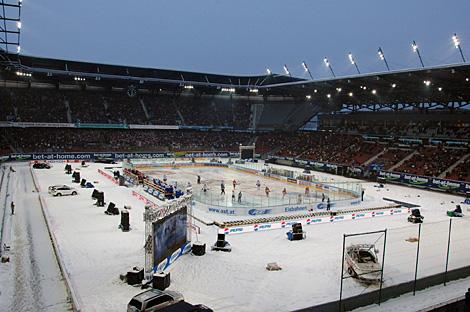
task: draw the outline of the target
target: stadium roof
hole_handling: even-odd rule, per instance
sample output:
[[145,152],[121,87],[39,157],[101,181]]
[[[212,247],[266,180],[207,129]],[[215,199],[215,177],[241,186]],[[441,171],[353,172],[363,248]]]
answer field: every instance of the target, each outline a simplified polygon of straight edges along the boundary
[[[448,103],[452,102],[469,104],[470,100],[470,64],[466,63],[424,68],[365,74],[317,80],[307,80],[284,75],[244,76],[234,76],[161,69],[145,68],[43,58],[13,54],[1,54],[1,62],[4,66],[5,79],[17,80],[27,80],[66,84],[80,84],[91,86],[127,87],[134,84],[141,88],[164,88],[177,91],[186,86],[191,86],[195,92],[218,94],[226,88],[235,94],[247,94],[254,89],[262,96],[289,96],[297,100],[338,107],[342,105],[364,105],[379,104],[392,106],[399,103]],[[31,78],[20,73],[32,74]]]
[[388,104],[401,103],[470,102],[470,63],[425,68],[365,74],[328,79],[270,84],[263,87],[269,90],[268,94],[277,95],[305,96],[314,103],[326,103],[331,102],[345,104]]
[[214,74],[150,68],[92,63],[86,62],[53,59],[2,53],[3,58],[2,62],[8,68],[14,72],[21,71],[34,74],[35,77],[39,78],[43,75],[52,79],[55,77],[62,81],[67,80],[67,76],[73,81],[75,77],[85,78],[91,81],[102,81],[111,80],[115,82],[123,80],[128,84],[133,81],[140,83],[148,83],[174,85],[186,85],[212,87],[255,88],[265,85],[299,81],[303,79],[282,75],[240,76]]

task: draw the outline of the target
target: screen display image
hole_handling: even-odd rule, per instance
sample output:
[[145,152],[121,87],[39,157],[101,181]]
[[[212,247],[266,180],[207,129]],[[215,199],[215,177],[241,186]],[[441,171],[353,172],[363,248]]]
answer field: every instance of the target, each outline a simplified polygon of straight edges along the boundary
[[156,265],[169,256],[176,250],[182,246],[183,244],[187,242],[187,208],[185,207],[159,220],[153,224],[154,240],[154,264]]

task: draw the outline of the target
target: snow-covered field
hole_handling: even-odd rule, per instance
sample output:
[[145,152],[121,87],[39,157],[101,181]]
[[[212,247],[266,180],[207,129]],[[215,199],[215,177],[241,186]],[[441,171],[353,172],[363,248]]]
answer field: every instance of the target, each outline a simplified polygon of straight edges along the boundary
[[[192,237],[207,244],[207,254],[202,257],[186,255],[177,260],[170,268],[172,282],[170,289],[182,292],[186,300],[192,303],[203,303],[217,311],[290,311],[338,299],[341,270],[342,234],[388,229],[384,278],[384,287],[412,279],[414,274],[416,251],[416,244],[405,240],[411,237],[417,237],[417,226],[406,222],[406,214],[385,217],[305,226],[307,240],[288,242],[284,229],[235,235],[226,237],[232,246],[232,253],[213,252],[208,249],[216,240],[217,228],[197,223],[202,233]],[[49,222],[56,238],[62,258],[83,311],[122,311],[131,297],[142,290],[121,283],[119,275],[134,266],[143,266],[144,224],[142,220],[144,204],[132,195],[132,188],[118,187],[97,172],[108,165],[90,163],[86,169],[74,164],[74,168],[80,169],[81,177],[93,182],[98,190],[105,192],[105,202],[113,201],[120,209],[125,205],[131,205],[130,217],[132,231],[125,233],[117,229],[121,217],[104,215],[104,209],[94,206],[91,197],[92,189],[79,189],[79,196],[50,197],[47,193],[47,186],[55,184],[65,184],[79,186],[71,183],[71,176],[63,173],[64,164],[58,163],[50,170],[34,170]],[[376,188],[373,183],[361,183],[365,190],[365,205],[387,203],[381,198],[386,197],[419,205],[425,218],[421,235],[420,263],[418,269],[418,277],[444,271],[447,242],[448,218],[445,212],[464,200],[462,197],[392,185],[387,185],[382,189]],[[470,217],[454,219],[449,269],[460,267],[470,262],[470,250],[467,246],[470,239]],[[346,279],[344,286],[344,297],[376,289],[372,285],[367,288],[353,279]],[[244,173],[233,173],[238,181],[252,183],[254,177]],[[381,250],[383,236],[370,236],[359,242],[375,242]],[[268,262],[278,262],[283,271],[271,272],[265,269]],[[209,214],[194,210],[195,216],[201,215],[206,219],[214,218]],[[325,179],[344,179],[321,173],[314,173]],[[170,176],[177,177],[181,169],[175,169]],[[213,179],[219,181],[220,177],[212,170]],[[203,168],[209,174],[211,168]],[[358,242],[357,237],[349,242]],[[465,285],[470,285],[470,281],[466,280]]]

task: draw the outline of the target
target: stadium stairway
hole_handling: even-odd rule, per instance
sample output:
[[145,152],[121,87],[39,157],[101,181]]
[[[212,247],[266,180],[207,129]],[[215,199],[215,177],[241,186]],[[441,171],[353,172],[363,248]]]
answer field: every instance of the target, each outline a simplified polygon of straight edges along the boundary
[[419,151],[415,150],[408,155],[393,166],[389,168],[389,171],[393,171],[397,168],[398,168],[404,163],[413,157]]
[[64,105],[66,109],[67,119],[68,123],[73,123],[72,118],[71,110],[70,107],[68,99],[64,98]]
[[448,168],[439,175],[438,178],[446,178],[447,173],[451,173],[455,168],[466,160],[470,155],[470,154],[465,154],[467,155],[462,156],[459,160],[454,163]]
[[146,120],[150,120],[151,118],[151,117],[145,104],[144,100],[141,98],[139,98],[139,101],[144,112],[146,119]]
[[362,165],[365,166],[367,166],[379,157],[383,155],[383,154],[389,149],[385,148],[383,150],[369,159],[365,161]]

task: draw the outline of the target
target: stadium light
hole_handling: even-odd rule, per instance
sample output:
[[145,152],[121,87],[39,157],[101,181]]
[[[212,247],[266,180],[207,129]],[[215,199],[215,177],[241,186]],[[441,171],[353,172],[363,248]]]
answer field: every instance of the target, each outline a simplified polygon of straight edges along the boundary
[[306,95],[306,99],[309,100],[311,99],[311,95]]
[[17,28],[20,29],[21,29],[22,25],[21,21],[18,21],[17,24]]
[[394,82],[391,86],[392,88],[396,88],[396,84]]
[[336,88],[336,90],[339,94],[342,90],[342,88],[338,88],[340,87]]
[[18,45],[17,48],[17,53],[19,54],[21,51],[21,46]]
[[376,95],[377,92],[374,88],[371,92],[372,94]]
[[351,97],[353,97],[353,93],[351,92],[350,92],[347,94]]
[[285,63],[283,67],[283,68],[286,75],[291,76],[291,74],[289,70],[288,69],[287,65]]
[[327,94],[327,98],[330,99],[331,98],[331,94]]
[[414,39],[411,45],[412,49],[414,53],[417,53],[419,59],[422,67],[424,68],[424,64],[420,53],[419,48],[416,42],[415,43]]
[[430,86],[431,85],[431,81],[429,80],[424,80],[423,82],[426,86]]
[[259,91],[259,89],[255,88],[250,88],[249,91],[251,93],[258,93]]
[[354,57],[351,52],[348,55],[349,60],[352,65],[354,65],[358,73],[359,75],[360,73],[360,71],[358,67],[357,63],[354,58]]
[[308,73],[312,81],[313,79],[313,77],[305,61],[302,62],[302,66],[304,69],[304,71]]
[[267,75],[272,75],[272,71],[268,68],[266,68]]
[[439,87],[438,90],[439,91],[441,92],[443,88],[441,87]]
[[235,88],[221,88],[221,92],[224,92],[235,93],[236,89],[235,91]]
[[381,47],[379,47],[378,50],[378,55],[380,60],[384,61],[385,64],[388,71],[390,71],[390,69],[387,61],[385,57],[385,55]]
[[337,77],[336,76],[329,61],[327,57],[325,57],[323,61],[324,61],[325,65],[329,68],[333,76],[333,77]]
[[463,52],[460,45],[460,40],[458,36],[454,32],[454,35],[452,37],[453,42],[455,47],[456,48],[458,49],[462,58],[463,62],[466,62]]

